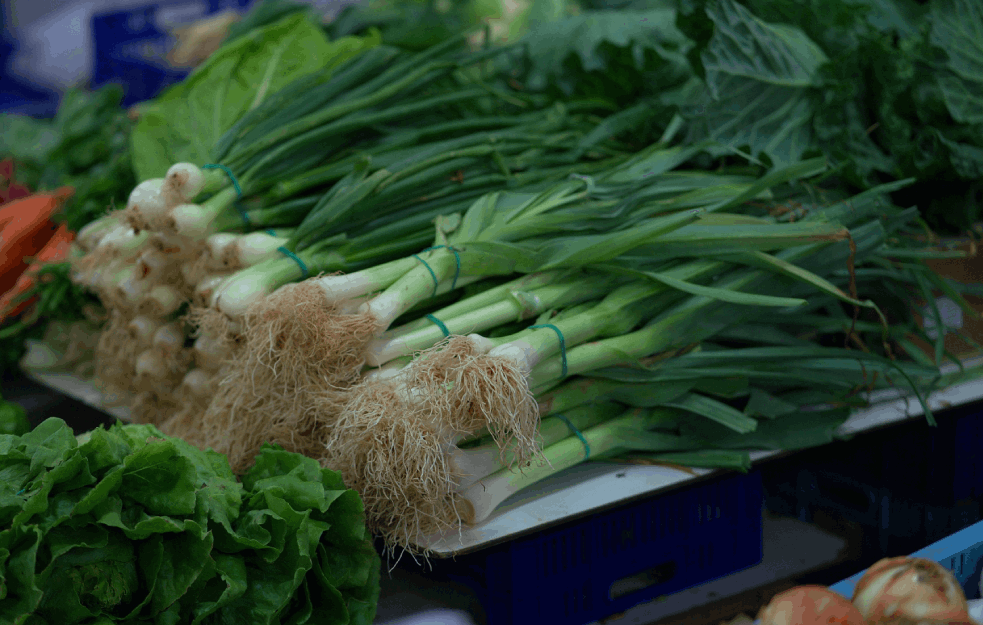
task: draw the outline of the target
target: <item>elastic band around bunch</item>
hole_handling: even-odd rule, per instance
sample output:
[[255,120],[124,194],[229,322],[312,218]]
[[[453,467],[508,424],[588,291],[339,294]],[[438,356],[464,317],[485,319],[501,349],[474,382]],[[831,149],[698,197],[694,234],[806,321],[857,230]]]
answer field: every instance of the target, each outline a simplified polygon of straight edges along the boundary
[[220,164],[207,164],[202,167],[202,169],[220,169],[228,176],[239,197],[242,197],[243,193],[240,184],[232,172],[231,169],[224,165]]
[[566,378],[568,371],[567,355],[566,352],[565,339],[560,329],[552,324],[544,324],[540,325],[536,325],[530,326],[530,329],[547,328],[553,330],[557,335],[559,340],[562,366],[561,373],[561,378]]
[[434,283],[434,289],[433,293],[431,297],[436,296],[439,284],[439,281],[436,274],[426,261],[418,255],[414,254],[413,257],[423,264],[430,274]]
[[228,176],[237,194],[238,198],[234,205],[244,223],[247,228],[251,229],[252,225],[247,212],[238,204],[238,199],[241,199],[243,194],[242,189],[238,181],[232,172],[227,166],[220,164],[206,164],[201,169],[220,169]]
[[423,252],[425,252],[440,249],[449,249],[454,253],[455,257],[456,265],[454,277],[452,281],[451,290],[455,290],[460,273],[461,267],[461,263],[459,251],[453,247],[444,245],[440,245],[424,249]]
[[265,230],[265,233],[272,237],[276,237],[277,236],[275,230],[274,230],[271,228]]
[[590,446],[580,430],[563,414],[553,415],[561,420],[562,420],[571,431],[582,443],[585,449],[585,460],[589,459],[591,451]]
[[306,265],[299,257],[284,246],[282,246],[276,249],[281,253],[294,261],[298,265],[302,272],[303,279],[307,279],[309,276],[309,271]]
[[438,318],[431,314],[426,314],[425,318],[435,324],[442,332],[445,338],[451,335],[449,330],[445,324]]

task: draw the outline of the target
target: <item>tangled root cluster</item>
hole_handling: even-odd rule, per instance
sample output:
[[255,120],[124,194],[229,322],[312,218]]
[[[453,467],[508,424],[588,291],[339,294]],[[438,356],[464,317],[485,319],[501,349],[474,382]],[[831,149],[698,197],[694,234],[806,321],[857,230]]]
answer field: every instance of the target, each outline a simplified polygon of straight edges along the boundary
[[454,529],[474,521],[474,509],[455,487],[464,478],[451,459],[450,450],[463,438],[489,428],[503,453],[510,446],[514,452],[512,462],[521,462],[538,452],[537,439],[539,408],[528,388],[525,374],[514,360],[482,354],[469,338],[454,337],[421,354],[398,375],[367,380],[352,390],[325,440],[321,463],[340,472],[348,484],[362,495],[369,527],[383,536],[390,548],[408,548],[423,535]]
[[225,369],[215,397],[205,414],[203,425],[210,445],[229,456],[235,466],[248,466],[263,442],[278,444],[291,451],[313,455],[323,448],[320,437],[344,402],[348,390],[358,382],[364,361],[364,348],[375,332],[375,323],[369,316],[343,314],[337,305],[327,301],[322,290],[312,281],[284,286],[252,306],[242,320],[242,341],[232,362]]
[[418,389],[437,406],[443,422],[459,436],[469,436],[484,429],[489,431],[500,448],[513,447],[516,462],[523,463],[538,452],[537,435],[539,419],[539,406],[528,385],[526,372],[522,370],[517,362],[507,357],[491,356],[480,352],[473,341],[466,337],[454,336],[421,353],[406,370],[413,387]]
[[400,545],[405,548],[422,535],[455,528],[468,519],[467,503],[453,490],[458,478],[446,452],[448,444],[452,444],[432,405],[408,395],[405,389],[384,380],[362,384],[353,393],[324,441],[319,459],[324,466],[341,473],[346,484],[360,493],[364,504],[368,527],[384,537],[390,548]]

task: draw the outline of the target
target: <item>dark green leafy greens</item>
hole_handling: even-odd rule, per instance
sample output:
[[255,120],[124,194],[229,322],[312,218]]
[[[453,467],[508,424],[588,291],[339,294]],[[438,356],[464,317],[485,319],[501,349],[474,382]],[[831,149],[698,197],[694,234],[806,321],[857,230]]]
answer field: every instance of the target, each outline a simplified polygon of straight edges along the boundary
[[921,6],[912,0],[583,0],[581,14],[534,24],[525,39],[524,54],[512,60],[516,80],[528,89],[605,99],[636,114],[635,120],[621,129],[621,136],[638,138],[640,134],[684,130],[689,141],[714,138],[723,144],[699,164],[711,168],[732,154],[744,154],[766,166],[779,165],[822,153],[837,167],[840,180],[854,192],[894,180],[914,178],[915,183],[891,196],[899,206],[919,205],[932,228],[948,233],[967,229],[980,219],[983,189],[983,5],[973,0],[942,0]]
[[74,231],[104,214],[112,207],[124,204],[136,181],[130,161],[129,140],[132,123],[121,106],[123,91],[118,85],[107,85],[97,90],[71,89],[65,93],[53,120],[38,120],[22,116],[0,114],[0,158],[12,157],[15,162],[19,179],[33,190],[50,190],[65,185],[73,187],[76,193],[67,203],[59,216]]
[[318,623],[370,625],[377,604],[381,562],[366,531],[361,500],[355,492],[345,488],[339,475],[304,457],[270,446],[264,447],[252,469],[237,482],[224,456],[199,450],[148,425],[118,425],[76,437],[63,421],[51,418],[23,436],[0,435],[0,621],[16,624],[123,623]]

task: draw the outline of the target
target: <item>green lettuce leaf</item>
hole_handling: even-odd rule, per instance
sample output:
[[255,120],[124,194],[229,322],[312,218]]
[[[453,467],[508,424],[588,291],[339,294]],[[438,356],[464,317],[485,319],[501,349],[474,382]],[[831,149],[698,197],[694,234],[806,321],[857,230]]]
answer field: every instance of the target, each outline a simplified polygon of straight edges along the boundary
[[366,530],[362,504],[356,492],[345,489],[339,474],[320,468],[317,462],[275,447],[265,446],[245,482],[236,481],[225,457],[168,437],[149,425],[122,425],[97,430],[77,439],[64,422],[51,418],[23,436],[0,435],[0,515],[0,622],[25,624],[122,623],[182,624],[187,623],[339,623],[371,623],[377,602],[381,561]]
[[348,37],[330,43],[321,29],[304,13],[294,13],[272,24],[253,30],[224,46],[183,81],[167,90],[156,99],[140,108],[140,118],[132,134],[133,165],[139,179],[162,177],[170,166],[177,162],[207,163],[216,141],[245,113],[264,99],[290,82],[318,70],[335,66],[363,50],[363,40]]

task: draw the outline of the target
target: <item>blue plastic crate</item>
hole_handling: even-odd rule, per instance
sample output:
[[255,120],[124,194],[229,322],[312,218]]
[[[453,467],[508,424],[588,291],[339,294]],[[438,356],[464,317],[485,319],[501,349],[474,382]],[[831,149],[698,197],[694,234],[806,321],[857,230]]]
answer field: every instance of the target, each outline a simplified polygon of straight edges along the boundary
[[[953,573],[965,592],[967,599],[980,599],[979,585],[983,568],[983,522],[979,522],[911,554],[912,556],[929,559],[938,562]],[[855,586],[865,572],[861,572],[832,586],[832,590],[846,597],[852,597]]]
[[689,588],[758,564],[762,557],[762,510],[763,496],[760,472],[731,474],[610,510],[445,563],[444,575],[473,587],[482,601],[487,623],[582,625],[625,611],[635,605]]
[[905,552],[941,538],[983,519],[983,461],[976,452],[983,444],[983,408],[977,404],[937,414],[938,427],[931,427],[922,421],[906,423],[859,435],[851,440],[804,453],[778,474],[768,477],[769,509],[784,514],[790,514],[810,523],[818,511],[824,511],[844,520],[858,524],[864,531],[864,555],[872,557]]

